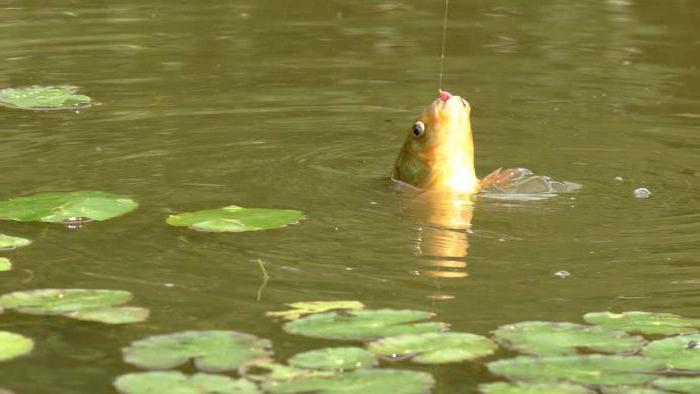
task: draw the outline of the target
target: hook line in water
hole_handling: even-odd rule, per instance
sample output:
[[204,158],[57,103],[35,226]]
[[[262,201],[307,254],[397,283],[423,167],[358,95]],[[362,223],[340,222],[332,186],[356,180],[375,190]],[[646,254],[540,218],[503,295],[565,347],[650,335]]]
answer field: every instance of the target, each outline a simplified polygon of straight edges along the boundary
[[445,0],[445,8],[443,24],[442,47],[440,61],[439,84],[439,90],[442,90],[443,74],[443,69],[445,56],[446,38],[447,26],[448,16],[449,0]]

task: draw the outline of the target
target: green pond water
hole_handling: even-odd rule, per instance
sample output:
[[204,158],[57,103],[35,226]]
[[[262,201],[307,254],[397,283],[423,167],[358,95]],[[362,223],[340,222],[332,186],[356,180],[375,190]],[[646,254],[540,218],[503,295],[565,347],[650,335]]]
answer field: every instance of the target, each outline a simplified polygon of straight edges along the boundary
[[[0,386],[22,393],[112,393],[114,377],[137,369],[121,361],[120,348],[146,336],[185,330],[238,330],[272,340],[277,358],[337,343],[288,335],[265,312],[284,309],[288,301],[359,300],[370,308],[418,309],[433,312],[455,330],[485,335],[500,325],[527,320],[580,321],[584,312],[646,310],[700,317],[700,3],[689,1],[495,1],[455,0],[451,2],[443,88],[467,98],[472,106],[479,176],[501,167],[526,167],[539,174],[583,184],[581,191],[540,201],[476,200],[469,232],[449,228],[453,213],[394,190],[388,177],[408,126],[436,94],[444,2],[435,1],[246,0],[210,3],[159,1],[65,2],[61,5],[9,0],[0,3],[0,88],[33,85],[75,85],[102,105],[78,111],[32,112],[0,108],[0,200],[46,191],[101,190],[132,196],[141,208],[120,218],[72,229],[57,224],[0,222],[0,232],[31,239],[32,245],[0,255],[12,259],[13,271],[1,273],[0,293],[43,288],[98,288],[127,290],[135,294],[132,304],[151,308],[151,318],[145,323],[115,326],[6,312],[0,316],[0,328],[30,337],[36,342],[33,354],[1,364]],[[201,233],[164,224],[168,214],[233,205],[304,210],[307,220],[283,229],[235,234]],[[436,393],[474,393],[478,384],[496,380],[479,361],[432,367],[400,362],[394,367],[429,371],[437,380]],[[634,198],[633,191],[644,186],[652,192],[651,198]],[[270,279],[265,283],[258,259],[262,260]]]

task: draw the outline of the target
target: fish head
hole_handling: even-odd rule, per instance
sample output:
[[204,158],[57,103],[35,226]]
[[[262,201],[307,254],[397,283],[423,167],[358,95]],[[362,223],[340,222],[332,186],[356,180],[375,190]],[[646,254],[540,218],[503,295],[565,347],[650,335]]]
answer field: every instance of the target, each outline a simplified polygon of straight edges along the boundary
[[441,90],[436,98],[410,126],[403,145],[395,164],[393,175],[394,179],[421,189],[445,189],[465,193],[475,193],[479,187],[479,181],[475,174],[474,161],[474,148],[470,118],[471,108],[466,99]]

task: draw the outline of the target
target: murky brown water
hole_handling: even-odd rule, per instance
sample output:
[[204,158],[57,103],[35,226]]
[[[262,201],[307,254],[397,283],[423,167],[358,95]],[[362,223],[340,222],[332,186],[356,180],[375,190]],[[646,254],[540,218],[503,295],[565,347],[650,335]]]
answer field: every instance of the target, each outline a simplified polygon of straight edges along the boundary
[[[0,87],[39,84],[75,84],[104,105],[77,113],[0,111],[0,199],[42,191],[96,189],[132,195],[142,204],[137,212],[73,232],[57,225],[2,222],[0,232],[34,239],[34,245],[8,254],[18,269],[3,275],[0,291],[54,287],[120,288],[134,292],[137,304],[151,307],[153,317],[145,324],[117,327],[11,314],[1,316],[2,328],[33,337],[37,346],[32,355],[2,364],[0,385],[22,393],[110,393],[112,378],[133,368],[121,362],[119,348],[147,335],[185,329],[236,329],[272,339],[279,357],[327,344],[286,335],[264,313],[291,301],[357,299],[372,307],[430,309],[458,330],[484,334],[502,324],[531,319],[580,321],[582,313],[603,310],[651,310],[700,317],[700,29],[700,4],[693,1],[452,1],[444,88],[467,97],[472,103],[479,176],[499,167],[520,167],[585,185],[578,194],[530,202],[479,200],[473,205],[471,233],[432,228],[425,223],[440,214],[392,189],[388,178],[407,126],[436,93],[443,5],[438,1],[319,1],[248,0],[213,4],[159,1],[67,2],[65,6],[48,6],[38,1],[5,1],[0,4]],[[310,220],[288,229],[242,234],[203,234],[164,225],[167,213],[230,205],[304,209]],[[431,368],[441,393],[474,392],[478,382],[492,380],[480,362]],[[262,277],[255,258],[264,260],[271,279],[256,301]],[[631,192],[640,186],[651,189],[652,198],[636,200]],[[552,275],[563,269],[572,274],[564,280]]]

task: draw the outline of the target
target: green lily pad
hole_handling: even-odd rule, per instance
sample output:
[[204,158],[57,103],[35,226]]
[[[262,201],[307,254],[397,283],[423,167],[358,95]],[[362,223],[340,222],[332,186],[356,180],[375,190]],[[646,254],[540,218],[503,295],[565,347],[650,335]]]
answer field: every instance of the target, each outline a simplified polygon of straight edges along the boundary
[[700,334],[693,334],[691,335],[684,335],[653,341],[642,349],[642,353],[644,356],[652,359],[664,361],[670,368],[700,371]]
[[610,385],[632,385],[648,383],[657,377],[653,373],[665,370],[665,363],[640,357],[628,357],[612,355],[578,355],[576,356],[539,357],[523,356],[512,359],[501,360],[489,363],[488,368],[492,373],[516,380],[563,381],[581,384]]
[[154,394],[158,393],[179,394],[256,394],[260,392],[255,384],[243,379],[235,380],[227,376],[202,373],[198,373],[191,375],[186,375],[178,371],[162,371],[156,372],[129,373],[118,377],[114,382],[114,386],[122,394]]
[[89,107],[92,103],[91,98],[85,95],[76,94],[78,88],[71,86],[30,86],[21,88],[10,88],[0,89],[0,105],[13,108],[33,110],[75,109],[84,108]]
[[457,362],[472,360],[492,354],[498,348],[497,344],[488,338],[478,335],[467,333],[446,332],[448,333],[431,333],[402,335],[382,339],[369,344],[368,350],[379,356],[388,356],[401,358],[410,357],[412,361],[424,364],[433,364]]
[[595,392],[589,389],[584,386],[565,383],[542,383],[538,382],[528,383],[513,383],[498,382],[494,383],[483,384],[479,385],[479,391],[484,394],[595,394]]
[[382,369],[362,369],[350,372],[341,373],[328,377],[321,377],[298,380],[265,382],[262,386],[265,392],[276,393],[314,393],[335,394],[348,393],[381,394],[389,393],[396,394],[422,394],[430,392],[435,383],[433,377],[428,373],[404,370]]
[[35,343],[30,339],[21,335],[5,331],[0,331],[0,361],[5,361],[30,353]]
[[364,308],[364,304],[358,301],[316,301],[314,302],[299,302],[287,304],[289,306],[293,308],[291,310],[283,311],[267,312],[266,315],[288,321],[296,320],[303,316],[310,314],[327,312],[333,310],[356,310]]
[[331,312],[310,315],[300,319],[286,323],[283,327],[287,333],[316,338],[351,340],[366,340],[405,334],[414,334],[445,331],[448,327],[447,323],[437,322],[423,322],[433,316],[425,311],[381,309],[382,310],[357,310],[342,312]]
[[600,391],[601,394],[668,394],[668,392],[652,388],[636,386],[621,386],[603,387]]
[[269,359],[262,358],[253,360],[242,365],[238,370],[239,374],[249,380],[259,382],[282,381],[286,381],[324,377],[328,377],[336,375],[334,371],[299,368],[281,364]]
[[260,339],[253,335],[232,331],[186,331],[173,334],[154,336],[134,342],[129,346],[123,349],[124,360],[139,367],[150,369],[167,369],[182,365],[190,359],[194,359],[194,365],[200,370],[214,372],[234,370],[246,362],[254,359],[267,357],[272,354],[271,342],[265,339]]
[[493,332],[497,340],[504,346],[510,349],[534,355],[546,355],[551,356],[576,354],[577,348],[583,348],[594,351],[609,353],[634,352],[641,348],[646,342],[642,337],[630,335],[623,331],[619,331],[597,326],[589,326],[571,323],[563,323],[532,321],[501,326]]
[[169,225],[189,227],[195,230],[215,232],[239,232],[263,230],[284,227],[289,224],[297,222],[305,217],[301,211],[274,209],[247,208],[231,205],[223,208],[185,213],[170,216],[165,220]]
[[107,307],[109,308],[85,309],[76,311],[65,314],[65,316],[79,320],[97,322],[109,324],[123,324],[143,322],[148,319],[150,313],[147,308],[137,307]]
[[355,347],[334,347],[314,350],[296,354],[288,360],[289,364],[294,367],[310,369],[333,370],[350,370],[375,366],[378,362],[373,354],[363,349]]
[[3,234],[0,234],[0,250],[10,250],[29,245],[31,242],[30,240],[18,237],[15,237]]
[[678,378],[662,378],[657,380],[653,382],[653,385],[662,389],[674,392],[692,394],[696,393],[700,393],[700,377],[680,377]]
[[9,271],[12,269],[12,265],[11,261],[7,258],[3,257],[0,257],[0,272]]
[[589,323],[610,328],[651,335],[659,334],[662,335],[670,335],[696,333],[700,328],[700,319],[693,319],[685,318],[679,315],[668,313],[657,313],[633,311],[629,312],[618,313],[606,312],[595,312],[584,315],[584,320]]
[[133,200],[125,196],[97,191],[76,191],[74,192],[61,192],[41,193],[26,197],[20,197],[0,202],[0,219],[23,221],[36,221],[56,223],[75,224],[90,221],[102,221],[123,215],[137,208],[138,204]]
[[120,290],[71,289],[41,289],[39,290],[21,291],[10,293],[0,296],[0,307],[16,310],[21,313],[38,314],[64,314],[77,311],[108,307],[125,303],[132,299],[131,292]]

